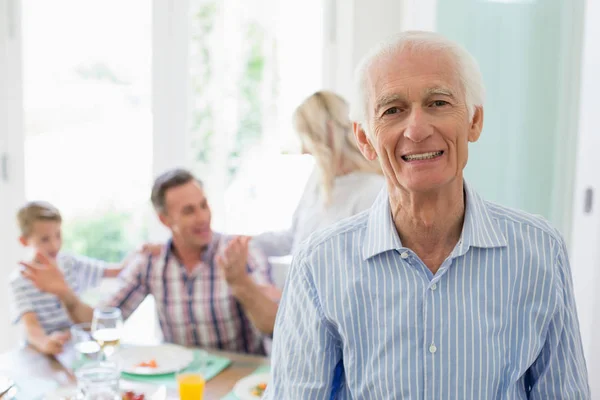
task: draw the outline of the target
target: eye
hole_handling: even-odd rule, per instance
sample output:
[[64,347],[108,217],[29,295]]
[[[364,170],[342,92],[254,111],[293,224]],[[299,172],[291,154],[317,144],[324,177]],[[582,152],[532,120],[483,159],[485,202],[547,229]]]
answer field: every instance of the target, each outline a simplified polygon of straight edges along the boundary
[[450,104],[446,101],[442,100],[436,100],[431,103],[431,105],[434,107],[442,107]]
[[388,109],[384,112],[384,115],[391,115],[396,114],[400,112],[402,112],[401,111],[399,107],[392,107]]

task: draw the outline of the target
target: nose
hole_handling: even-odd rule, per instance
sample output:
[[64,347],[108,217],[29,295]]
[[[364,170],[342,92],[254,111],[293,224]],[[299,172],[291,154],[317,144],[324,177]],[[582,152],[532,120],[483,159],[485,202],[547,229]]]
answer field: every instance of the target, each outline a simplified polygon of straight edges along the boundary
[[53,253],[57,253],[60,249],[61,245],[61,241],[59,240],[54,240],[51,244],[50,248],[52,252]]
[[417,143],[421,142],[425,140],[433,134],[433,128],[428,122],[426,113],[419,107],[414,107],[411,112],[407,120],[407,125],[404,132],[404,136],[414,142]]

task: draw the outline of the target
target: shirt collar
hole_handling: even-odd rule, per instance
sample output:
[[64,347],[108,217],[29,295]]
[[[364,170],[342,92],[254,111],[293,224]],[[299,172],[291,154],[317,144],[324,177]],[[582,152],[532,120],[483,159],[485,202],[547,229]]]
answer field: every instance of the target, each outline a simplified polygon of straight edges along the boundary
[[[457,246],[457,256],[465,254],[470,247],[491,248],[507,246],[506,238],[497,222],[493,217],[486,202],[472,189],[465,182],[464,189],[466,194],[465,215],[461,236]],[[404,250],[392,217],[387,189],[384,187],[378,196],[369,212],[365,239],[362,246],[363,259],[366,260],[378,254],[392,250]]]
[[[212,236],[211,242],[206,250],[202,256],[202,262],[211,265],[212,261],[216,254],[219,247],[220,240],[221,238],[221,234],[213,231]],[[169,261],[171,256],[173,256],[174,247],[172,238],[169,238],[167,242],[165,247],[164,260],[165,265],[167,265]]]

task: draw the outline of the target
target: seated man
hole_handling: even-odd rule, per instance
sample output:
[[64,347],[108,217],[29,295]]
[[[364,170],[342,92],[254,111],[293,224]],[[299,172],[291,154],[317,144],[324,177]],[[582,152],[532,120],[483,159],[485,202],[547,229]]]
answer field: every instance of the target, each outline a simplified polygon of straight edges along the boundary
[[[173,234],[159,257],[140,256],[123,270],[120,277],[121,285],[117,292],[110,297],[105,305],[119,307],[126,319],[150,293],[155,297],[161,329],[166,341],[182,345],[206,347],[253,354],[264,354],[263,336],[272,334],[278,303],[269,296],[271,282],[269,265],[264,256],[249,249],[249,237],[230,237],[210,231],[211,213],[200,181],[187,171],[176,168],[156,178],[152,191],[151,200],[160,220]],[[65,281],[55,264],[42,256],[43,263],[25,263],[23,274],[41,290],[52,293],[59,297],[74,321],[92,321],[93,309],[81,301]]]

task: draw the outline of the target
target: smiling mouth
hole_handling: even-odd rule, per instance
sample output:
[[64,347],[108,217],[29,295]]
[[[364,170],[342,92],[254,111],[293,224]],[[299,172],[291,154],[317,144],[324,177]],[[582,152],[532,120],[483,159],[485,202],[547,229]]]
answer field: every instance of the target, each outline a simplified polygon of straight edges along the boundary
[[434,152],[430,152],[417,154],[406,155],[401,157],[403,160],[408,162],[413,161],[427,160],[436,158],[440,156],[445,152],[442,151],[438,151]]

